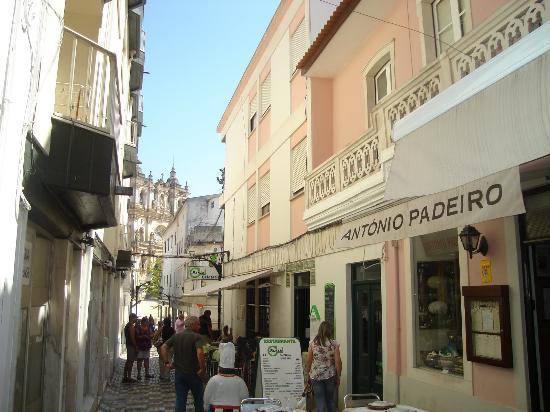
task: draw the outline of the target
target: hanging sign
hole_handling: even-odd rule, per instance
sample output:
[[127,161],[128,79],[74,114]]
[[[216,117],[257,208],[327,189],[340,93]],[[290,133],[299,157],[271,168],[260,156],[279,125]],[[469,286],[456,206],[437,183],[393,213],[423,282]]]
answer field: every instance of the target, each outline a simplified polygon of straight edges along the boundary
[[415,199],[342,225],[335,241],[336,248],[351,248],[385,241],[402,239],[459,227],[492,219],[525,213],[518,168],[512,168],[447,191]]
[[189,278],[191,279],[198,280],[218,280],[219,276],[219,275],[212,273],[207,273],[207,268],[203,266],[189,266],[188,269]]
[[259,371],[261,375],[261,393],[256,392],[256,396],[267,397],[280,400],[283,407],[290,408],[294,408],[301,398],[304,388],[304,379],[302,361],[302,356],[299,339],[294,338],[262,338],[259,344]]

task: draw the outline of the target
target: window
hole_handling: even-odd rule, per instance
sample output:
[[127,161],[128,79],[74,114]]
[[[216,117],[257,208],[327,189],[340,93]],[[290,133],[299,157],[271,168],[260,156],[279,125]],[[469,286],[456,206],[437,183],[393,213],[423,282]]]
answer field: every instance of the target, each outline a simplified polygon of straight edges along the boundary
[[307,140],[305,137],[301,142],[296,145],[292,150],[291,157],[291,187],[292,195],[298,194],[299,192],[303,191],[304,187],[304,181],[307,171],[307,148],[306,144]]
[[249,106],[249,133],[251,133],[256,129],[258,120],[257,115],[257,108],[258,104],[257,100],[257,95],[255,95],[251,100]]
[[374,77],[375,99],[376,103],[377,103],[391,92],[391,76],[390,65],[389,60],[376,74]]
[[270,307],[270,286],[259,288],[259,335],[265,337],[269,336],[269,329]]
[[458,257],[458,236],[456,230],[446,230],[413,238],[414,265],[416,288],[416,313],[415,328],[416,366],[439,370],[443,372],[463,376],[461,299],[460,284],[460,273]]
[[464,4],[464,0],[436,0],[433,4],[434,27],[435,31],[437,53],[440,54],[444,52],[448,47],[463,36],[465,32],[465,20],[466,16]]
[[255,300],[256,294],[255,281],[251,281],[246,284],[247,289],[246,290],[246,333],[247,337],[254,337],[256,333],[256,298]]
[[304,18],[292,34],[290,38],[290,71],[291,77],[296,70],[296,67],[304,55],[307,50],[307,36],[305,22]]
[[257,210],[256,185],[255,185],[248,189],[248,224],[251,224],[255,222],[256,218]]
[[260,201],[261,217],[269,213],[270,207],[270,174],[269,172],[262,176],[259,181],[260,195]]
[[261,115],[262,115],[270,108],[271,104],[271,73],[269,73],[262,83],[261,86],[260,91],[261,97],[260,95],[261,101],[260,100],[261,107]]

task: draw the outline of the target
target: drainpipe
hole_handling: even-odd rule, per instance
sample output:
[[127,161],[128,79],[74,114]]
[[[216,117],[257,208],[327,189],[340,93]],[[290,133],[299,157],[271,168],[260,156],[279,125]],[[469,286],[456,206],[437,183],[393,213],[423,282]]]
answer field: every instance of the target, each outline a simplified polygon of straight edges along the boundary
[[395,262],[395,272],[394,270],[396,293],[396,330],[397,336],[396,343],[396,397],[397,395],[396,404],[400,403],[400,386],[401,364],[401,322],[400,303],[401,299],[400,286],[399,253],[399,241],[393,240],[391,243],[393,250],[393,258]]

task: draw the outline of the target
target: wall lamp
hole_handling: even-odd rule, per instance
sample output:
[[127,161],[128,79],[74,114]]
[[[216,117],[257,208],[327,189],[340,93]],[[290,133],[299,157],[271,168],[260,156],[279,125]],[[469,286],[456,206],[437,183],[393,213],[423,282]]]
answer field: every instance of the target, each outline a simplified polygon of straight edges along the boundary
[[469,254],[470,260],[474,254],[481,253],[484,257],[488,251],[488,244],[486,239],[474,226],[468,225],[462,229],[459,235],[463,247]]

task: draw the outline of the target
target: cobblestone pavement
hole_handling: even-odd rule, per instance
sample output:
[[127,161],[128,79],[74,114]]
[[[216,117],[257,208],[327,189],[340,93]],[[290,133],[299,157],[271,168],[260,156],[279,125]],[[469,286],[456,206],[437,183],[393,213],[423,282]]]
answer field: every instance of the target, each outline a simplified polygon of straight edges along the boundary
[[[150,411],[155,412],[174,411],[175,405],[174,372],[172,370],[170,381],[159,381],[159,359],[155,349],[151,350],[150,369],[150,373],[154,375],[154,378],[148,379],[143,379],[135,383],[121,383],[124,368],[125,356],[118,359],[116,371],[114,377],[108,385],[101,399],[98,410],[105,412],[113,412]],[[193,400],[190,392],[188,398],[187,411],[194,412]],[[137,367],[134,362],[133,372],[132,376],[135,378],[137,374]]]

